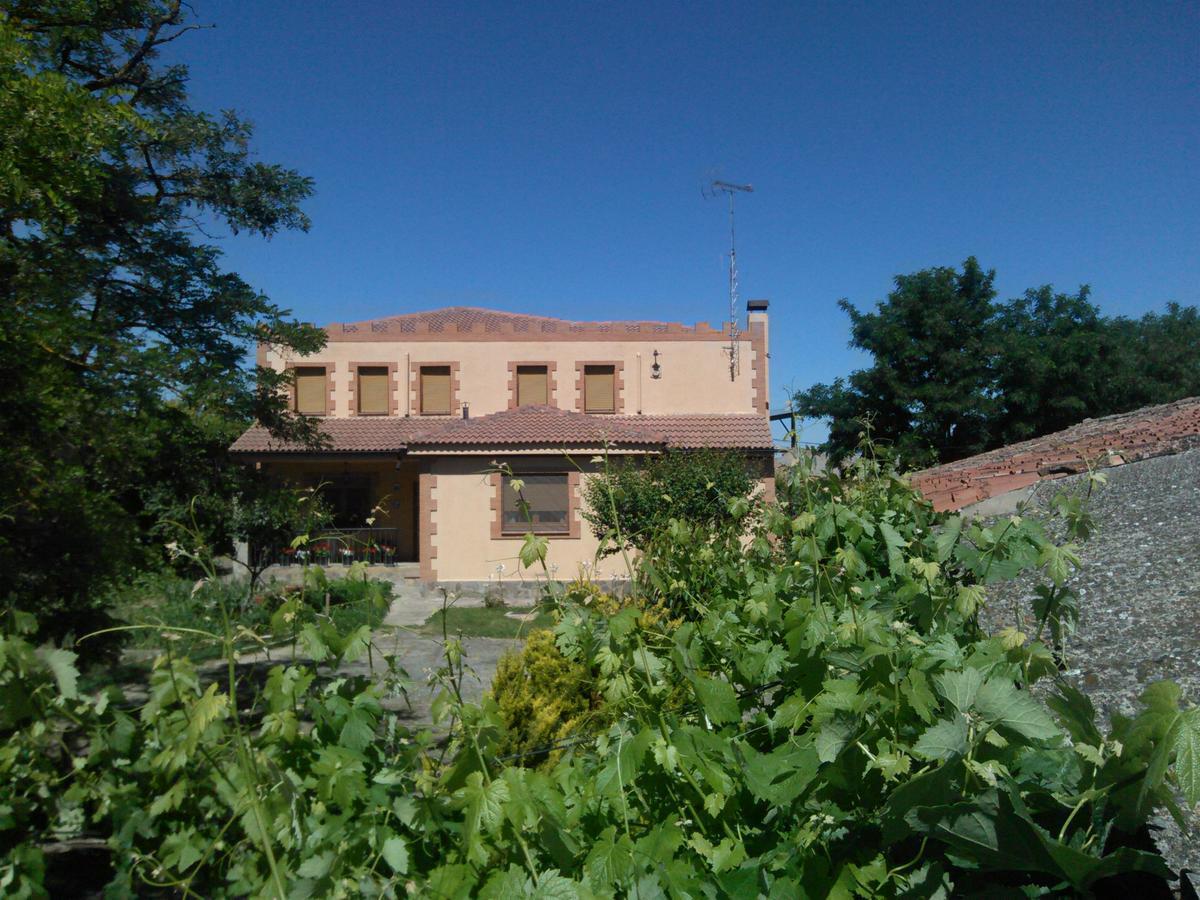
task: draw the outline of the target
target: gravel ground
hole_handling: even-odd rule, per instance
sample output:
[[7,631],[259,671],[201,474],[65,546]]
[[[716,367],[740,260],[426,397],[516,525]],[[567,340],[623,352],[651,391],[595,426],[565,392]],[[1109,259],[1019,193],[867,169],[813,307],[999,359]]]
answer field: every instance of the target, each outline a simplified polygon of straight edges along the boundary
[[[1152,681],[1168,678],[1177,682],[1192,701],[1200,701],[1200,449],[1105,470],[1109,483],[1092,496],[1091,507],[1098,528],[1083,546],[1083,569],[1071,580],[1080,597],[1081,616],[1078,631],[1067,644],[1068,676],[1091,697],[1101,717],[1136,712],[1139,692]],[[1190,834],[1183,834],[1169,817],[1160,818],[1158,841],[1172,868],[1200,872],[1200,810],[1189,811]],[[989,625],[996,628],[1011,625],[1012,600],[1018,597],[1028,615],[1033,579],[1022,579],[997,587],[991,595]],[[1045,504],[1058,484],[1078,486],[1081,476],[1042,486],[1034,505]]]

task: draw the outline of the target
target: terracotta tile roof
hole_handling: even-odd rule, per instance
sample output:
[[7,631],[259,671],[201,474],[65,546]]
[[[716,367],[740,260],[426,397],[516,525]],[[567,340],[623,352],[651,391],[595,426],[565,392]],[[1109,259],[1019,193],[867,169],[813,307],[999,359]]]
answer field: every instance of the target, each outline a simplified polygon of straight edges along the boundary
[[644,427],[648,427],[663,433],[668,446],[684,449],[712,448],[729,449],[773,450],[774,444],[768,416],[756,414],[694,414],[690,415],[670,415],[624,416],[615,418],[635,421]]
[[[320,432],[329,439],[325,451],[344,453],[377,453],[403,450],[414,432],[429,425],[426,421],[402,417],[382,416],[358,417],[322,419],[319,423]],[[303,453],[310,451],[302,444],[274,441],[265,427],[255,425],[242,434],[231,446],[231,452],[252,454],[275,453]]]
[[[654,449],[673,447],[684,449],[710,448],[770,451],[773,445],[768,418],[760,414],[735,414],[640,416],[611,416],[589,415],[543,406],[529,406],[470,419],[431,419],[396,417],[327,418],[320,423],[321,431],[331,440],[325,451],[343,453],[435,452],[440,448],[503,447],[507,446],[600,447],[606,443],[619,447]],[[308,450],[303,445],[274,442],[262,426],[251,427],[232,446],[232,452],[247,454],[303,453]]]
[[606,443],[622,446],[660,446],[666,442],[662,433],[630,421],[630,417],[588,415],[546,406],[531,405],[470,419],[457,419],[435,425],[414,435],[409,445],[414,449],[455,446],[562,445],[598,447]]
[[1089,462],[1105,467],[1176,453],[1200,445],[1200,397],[1096,419],[1088,419],[1065,430],[915,473],[911,478],[913,484],[940,510],[957,509],[987,498],[1031,485],[1041,480],[1085,471]]

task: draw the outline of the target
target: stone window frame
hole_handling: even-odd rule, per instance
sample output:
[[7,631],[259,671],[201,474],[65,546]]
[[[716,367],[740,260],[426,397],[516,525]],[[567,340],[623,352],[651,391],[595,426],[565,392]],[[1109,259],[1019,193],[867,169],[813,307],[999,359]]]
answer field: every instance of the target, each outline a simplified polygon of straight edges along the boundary
[[557,362],[550,360],[525,360],[509,360],[508,365],[508,380],[507,384],[508,398],[507,408],[510,410],[518,408],[518,392],[517,369],[522,366],[541,366],[547,369],[547,404],[553,408],[558,408],[557,395],[557,378],[556,374]]
[[[576,469],[556,469],[548,467],[541,467],[527,471],[512,472],[513,476],[518,478],[530,475],[565,475],[567,479],[568,497],[567,511],[568,531],[542,532],[534,530],[533,534],[544,537],[548,540],[579,540],[581,536],[581,524],[579,514],[581,503],[581,473]],[[489,475],[493,491],[490,503],[493,514],[491,524],[491,539],[496,540],[522,540],[531,530],[525,527],[520,533],[503,531],[503,473],[495,472]]]
[[[459,361],[441,360],[410,361],[409,392],[411,415],[430,418],[444,418],[461,414],[461,404],[459,396],[461,386],[459,375],[460,365]],[[449,367],[451,376],[450,413],[424,413],[421,405],[420,370],[425,367]]]
[[284,370],[292,372],[296,369],[311,368],[323,368],[325,372],[326,388],[324,392],[325,402],[325,410],[320,413],[300,413],[297,407],[296,385],[294,381],[288,386],[289,410],[308,417],[329,417],[334,414],[335,404],[335,388],[333,375],[335,370],[335,362],[299,360],[287,363]]
[[[395,416],[398,412],[398,393],[396,377],[398,366],[396,362],[378,361],[355,361],[349,363],[348,385],[350,400],[350,415],[371,417],[386,416]],[[359,408],[359,398],[358,391],[359,383],[357,379],[358,371],[361,367],[374,368],[386,368],[389,386],[388,395],[388,413],[360,413]]]
[[602,360],[581,360],[576,362],[575,407],[576,411],[586,413],[585,392],[585,370],[587,366],[614,366],[614,409],[612,413],[589,413],[595,415],[619,415],[624,413],[624,383],[623,374],[624,364],[623,360],[604,359]]

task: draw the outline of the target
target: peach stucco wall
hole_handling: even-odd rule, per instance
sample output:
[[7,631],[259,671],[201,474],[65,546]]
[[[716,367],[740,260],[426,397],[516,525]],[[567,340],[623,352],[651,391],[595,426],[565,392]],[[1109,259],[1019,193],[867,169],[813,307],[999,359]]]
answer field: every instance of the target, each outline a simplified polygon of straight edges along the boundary
[[[720,340],[668,341],[640,340],[556,342],[552,341],[425,341],[412,343],[335,341],[308,358],[285,356],[269,348],[262,353],[263,363],[277,369],[293,364],[323,364],[330,368],[331,416],[354,415],[352,364],[393,365],[393,407],[398,415],[418,414],[412,366],[423,362],[458,363],[457,413],[465,401],[474,417],[508,409],[510,397],[510,361],[553,362],[555,367],[552,405],[569,410],[581,409],[576,366],[579,361],[620,363],[624,414],[745,413],[766,411],[756,407],[756,386],[765,404],[767,385],[765,354],[747,331],[740,338],[740,368],[736,378],[731,381],[726,343]],[[654,349],[658,349],[662,378],[651,378]]]
[[[544,577],[539,565],[534,571],[522,570],[517,559],[523,538],[493,538],[492,523],[496,516],[492,501],[498,491],[490,476],[490,457],[464,457],[432,459],[429,472],[433,480],[431,499],[437,504],[432,516],[435,532],[430,539],[433,551],[432,572],[438,581],[469,581],[495,579],[498,565],[504,564],[503,579]],[[549,536],[547,563],[556,577],[566,580],[575,577],[582,565],[595,563],[599,544],[587,522],[582,519],[578,502],[575,513],[579,537]],[[515,467],[547,471],[564,469],[565,461],[562,456],[541,460],[531,458],[509,459]],[[622,566],[619,556],[599,561],[599,577],[609,578],[617,575]],[[595,469],[587,460],[575,460],[586,473]]]

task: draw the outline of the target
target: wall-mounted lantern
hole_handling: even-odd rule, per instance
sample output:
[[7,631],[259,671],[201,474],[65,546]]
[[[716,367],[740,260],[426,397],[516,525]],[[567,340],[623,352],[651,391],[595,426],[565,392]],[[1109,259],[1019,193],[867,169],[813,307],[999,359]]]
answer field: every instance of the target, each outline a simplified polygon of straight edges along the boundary
[[653,352],[653,362],[651,368],[651,375],[652,379],[660,379],[662,374],[662,368],[658,360],[660,353],[656,348]]

